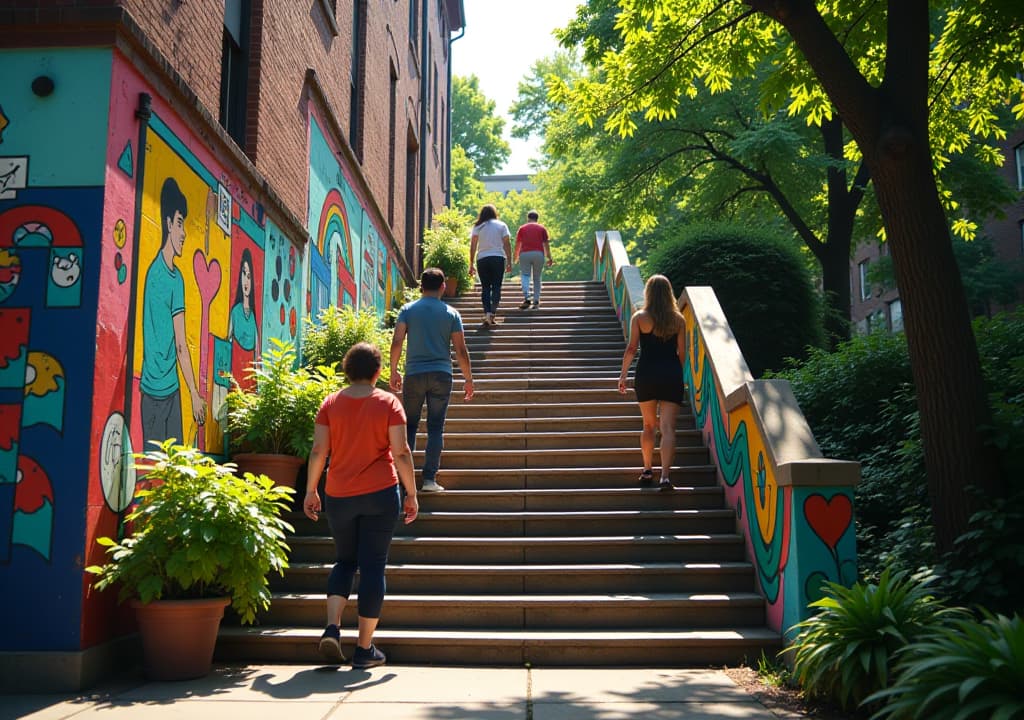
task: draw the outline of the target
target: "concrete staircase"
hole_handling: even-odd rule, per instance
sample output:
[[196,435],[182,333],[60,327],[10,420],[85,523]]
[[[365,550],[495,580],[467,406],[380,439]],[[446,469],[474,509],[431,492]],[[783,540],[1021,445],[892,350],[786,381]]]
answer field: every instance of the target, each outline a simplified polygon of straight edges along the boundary
[[[615,387],[625,341],[603,284],[594,282],[545,283],[541,308],[520,311],[518,283],[507,282],[496,329],[484,327],[477,292],[453,301],[463,315],[476,383],[476,398],[464,404],[459,373],[449,412],[439,481],[448,491],[421,495],[421,514],[415,524],[400,527],[390,552],[385,605],[376,640],[394,663],[677,666],[734,663],[777,651],[781,638],[765,627],[765,608],[744,549],[688,407],[680,415],[673,493],[638,486],[640,416],[633,394],[621,396]],[[292,566],[283,580],[277,578],[272,606],[251,629],[224,622],[216,653],[221,660],[317,662],[316,645],[324,623],[324,589],[333,547],[325,528],[293,513]],[[343,622],[343,646],[354,644],[355,602],[348,603]],[[420,468],[425,437],[421,434],[414,462]]]

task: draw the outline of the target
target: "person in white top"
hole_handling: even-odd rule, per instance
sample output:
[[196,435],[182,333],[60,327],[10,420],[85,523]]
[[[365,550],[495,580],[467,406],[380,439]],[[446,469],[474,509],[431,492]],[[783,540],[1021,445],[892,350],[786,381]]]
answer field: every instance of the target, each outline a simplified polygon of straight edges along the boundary
[[495,205],[486,204],[481,209],[472,231],[470,254],[470,274],[477,272],[481,286],[481,297],[485,316],[484,323],[488,325],[495,325],[495,316],[501,297],[501,288],[505,273],[511,272],[511,248],[509,227],[499,219]]

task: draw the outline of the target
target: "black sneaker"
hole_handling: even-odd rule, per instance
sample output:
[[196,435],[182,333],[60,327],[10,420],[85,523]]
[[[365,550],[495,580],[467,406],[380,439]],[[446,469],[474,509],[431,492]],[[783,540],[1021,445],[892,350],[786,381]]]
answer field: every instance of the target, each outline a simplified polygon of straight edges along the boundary
[[318,648],[321,655],[329,661],[335,663],[342,663],[347,660],[341,649],[340,642],[340,631],[337,625],[331,623],[325,629],[320,639]]
[[649,469],[644,469],[641,473],[639,477],[639,482],[641,486],[650,486],[654,484],[653,472]]
[[385,664],[386,658],[384,653],[371,644],[370,649],[363,649],[357,645],[353,654],[352,665],[353,668],[368,668]]
[[661,492],[673,491],[675,489],[669,478],[662,477],[658,487]]
[[526,309],[530,308],[531,304],[531,302],[529,298],[525,298],[521,304],[519,305],[519,309]]
[[534,301],[532,304],[532,308],[536,309],[540,307],[540,302],[538,301]]

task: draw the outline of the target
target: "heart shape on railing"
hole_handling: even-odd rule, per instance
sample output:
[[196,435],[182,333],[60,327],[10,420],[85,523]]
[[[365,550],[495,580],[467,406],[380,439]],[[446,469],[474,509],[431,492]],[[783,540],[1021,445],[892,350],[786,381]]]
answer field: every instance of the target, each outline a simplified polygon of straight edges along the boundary
[[804,512],[806,520],[814,533],[834,552],[839,541],[851,524],[853,513],[852,502],[847,495],[839,493],[827,500],[822,494],[811,495],[804,501]]

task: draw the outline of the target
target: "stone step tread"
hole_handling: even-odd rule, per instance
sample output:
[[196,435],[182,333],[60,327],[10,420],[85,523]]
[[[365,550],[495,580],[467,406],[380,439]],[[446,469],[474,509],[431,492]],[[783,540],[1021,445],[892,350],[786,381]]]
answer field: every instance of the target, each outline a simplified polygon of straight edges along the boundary
[[[439,642],[479,645],[503,645],[516,644],[526,641],[562,644],[635,645],[639,644],[650,645],[669,643],[719,644],[756,642],[775,644],[781,642],[780,635],[766,628],[750,627],[711,629],[688,629],[681,627],[668,629],[582,630],[535,630],[523,631],[492,629],[476,630],[392,629],[378,629],[374,634],[374,642],[401,639],[433,645]],[[218,637],[224,639],[259,638],[270,642],[316,641],[322,633],[321,627],[251,626],[242,627],[222,625]],[[343,627],[341,633],[344,638],[356,637],[356,629]]]
[[[692,592],[688,593],[559,594],[544,595],[540,594],[457,595],[453,594],[388,594],[385,601],[389,605],[395,604],[452,605],[458,604],[479,606],[504,605],[541,606],[547,607],[568,606],[582,604],[621,605],[645,607],[687,605],[713,606],[732,605],[762,606],[765,598],[755,592]],[[320,593],[292,593],[281,592],[271,594],[274,602],[310,603],[319,606],[324,603],[324,595]],[[359,595],[354,592],[348,599],[351,604]]]
[[[514,474],[521,474],[538,476],[545,475],[578,475],[615,473],[630,476],[639,475],[640,465],[630,466],[615,465],[614,466],[562,467],[544,467],[472,468],[451,469],[442,467],[439,477],[455,474],[462,476],[469,476],[480,475],[487,477],[497,474],[505,475]],[[712,464],[695,464],[678,468],[674,467],[672,473],[674,479],[678,474],[714,472],[717,468]]]
[[[482,443],[488,435],[498,435],[502,438],[513,440],[518,439],[563,438],[567,439],[590,438],[597,440],[624,437],[635,438],[636,430],[592,430],[590,431],[541,431],[519,432],[475,432],[469,433],[445,432],[444,437],[446,441],[459,439],[480,438]],[[680,429],[676,431],[676,437],[702,437],[701,431],[693,429],[687,430]],[[578,452],[578,448],[548,448],[561,452]],[[586,421],[574,418],[572,422],[577,425]],[[425,432],[420,432],[419,436],[425,436]],[[516,423],[523,421],[515,419]]]
[[641,509],[619,510],[615,509],[575,511],[571,510],[539,511],[503,511],[497,512],[475,511],[447,511],[439,510],[419,511],[418,519],[452,519],[537,520],[560,519],[565,521],[574,520],[606,519],[630,517],[640,517],[651,519],[694,517],[711,518],[734,517],[736,512],[731,509],[673,509],[659,510]]
[[[604,545],[640,545],[663,544],[669,545],[692,544],[731,544],[743,541],[740,534],[721,533],[713,534],[676,535],[580,536],[522,536],[514,537],[492,536],[395,536],[391,545],[423,546],[428,545],[507,546],[520,547],[557,546],[562,547]],[[306,545],[316,545],[333,542],[329,535],[311,536],[296,536],[289,541],[293,546]]]
[[[753,572],[751,563],[744,561],[692,562],[607,563],[601,564],[566,563],[530,564],[454,564],[388,563],[386,572],[412,574],[432,574],[443,573],[451,575],[485,573],[491,575],[553,574],[558,575],[589,574],[600,574],[617,575],[625,573],[669,574],[682,572],[699,573],[722,572]],[[328,571],[333,568],[333,563],[300,563],[291,564],[289,571]]]

